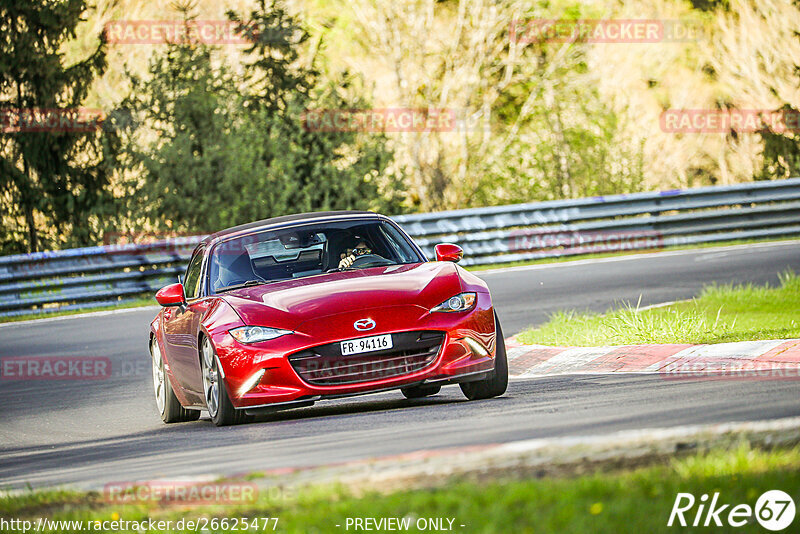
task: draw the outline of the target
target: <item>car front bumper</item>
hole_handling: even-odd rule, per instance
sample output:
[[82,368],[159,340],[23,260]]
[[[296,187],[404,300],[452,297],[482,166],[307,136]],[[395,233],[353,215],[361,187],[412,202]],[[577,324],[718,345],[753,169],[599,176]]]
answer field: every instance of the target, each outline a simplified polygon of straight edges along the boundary
[[[479,293],[476,307],[469,312],[451,313],[433,313],[416,306],[401,306],[366,309],[356,312],[318,318],[300,326],[295,333],[271,341],[246,345],[237,342],[227,333],[218,334],[213,340],[233,405],[238,409],[275,408],[305,406],[318,400],[371,393],[419,384],[478,380],[490,374],[494,368],[496,341],[494,313],[488,293]],[[411,332],[440,332],[444,338],[430,362],[416,370],[396,374],[373,372],[368,380],[349,383],[323,385],[304,379],[289,359],[294,355],[326,346],[331,347],[341,341],[384,334],[401,335]],[[378,326],[369,332],[357,332],[351,325],[366,316],[374,319]],[[263,370],[263,375],[256,383],[252,378]],[[342,356],[342,362],[352,357]],[[331,376],[336,377],[335,365]]]

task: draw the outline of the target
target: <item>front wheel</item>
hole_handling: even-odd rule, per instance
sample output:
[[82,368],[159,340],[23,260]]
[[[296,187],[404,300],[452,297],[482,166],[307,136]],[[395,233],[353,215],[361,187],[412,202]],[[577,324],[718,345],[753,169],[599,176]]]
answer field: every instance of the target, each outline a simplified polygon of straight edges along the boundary
[[508,382],[508,366],[505,343],[500,323],[495,314],[496,332],[496,351],[494,373],[490,378],[480,381],[460,383],[460,387],[464,395],[470,400],[475,400],[491,398],[501,395],[506,391]]
[[201,343],[201,362],[204,391],[204,395],[208,411],[212,421],[217,426],[225,426],[244,422],[247,418],[245,413],[234,408],[218,366],[218,361],[213,347],[208,337],[203,336]]
[[200,415],[200,411],[183,408],[175,395],[164,367],[163,357],[157,340],[154,337],[151,342],[151,346],[152,370],[156,405],[163,422],[166,423],[193,421],[198,419]]

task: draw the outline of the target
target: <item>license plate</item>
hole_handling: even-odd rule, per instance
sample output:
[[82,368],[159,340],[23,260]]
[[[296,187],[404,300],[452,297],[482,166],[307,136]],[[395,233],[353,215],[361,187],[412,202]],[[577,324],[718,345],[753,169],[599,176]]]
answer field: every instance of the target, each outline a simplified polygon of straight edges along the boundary
[[341,348],[341,354],[344,356],[387,349],[392,348],[392,339],[391,335],[382,335],[344,341],[340,342]]

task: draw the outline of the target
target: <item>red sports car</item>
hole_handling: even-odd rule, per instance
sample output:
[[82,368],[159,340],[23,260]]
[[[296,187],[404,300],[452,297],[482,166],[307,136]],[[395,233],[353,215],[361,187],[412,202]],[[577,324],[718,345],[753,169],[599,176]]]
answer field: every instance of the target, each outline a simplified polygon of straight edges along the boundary
[[409,399],[437,394],[442,385],[458,383],[468,399],[484,399],[505,393],[508,374],[504,341],[488,288],[482,280],[456,265],[463,255],[458,245],[436,245],[436,262],[429,262],[414,241],[391,219],[369,212],[327,212],[280,217],[234,227],[207,237],[194,250],[182,282],[162,288],[155,297],[163,307],[151,324],[150,339],[155,395],[160,414],[165,423],[195,420],[206,409],[216,426],[242,422],[259,413],[311,405],[320,400],[398,389]]

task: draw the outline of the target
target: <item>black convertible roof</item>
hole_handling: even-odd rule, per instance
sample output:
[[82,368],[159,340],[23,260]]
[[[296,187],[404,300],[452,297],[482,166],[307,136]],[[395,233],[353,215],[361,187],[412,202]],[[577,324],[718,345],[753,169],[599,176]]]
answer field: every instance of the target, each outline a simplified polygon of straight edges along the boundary
[[207,243],[217,238],[251,229],[278,224],[319,219],[364,215],[375,216],[379,215],[370,211],[335,211],[313,212],[281,216],[243,224],[222,230],[206,237],[202,243]]

